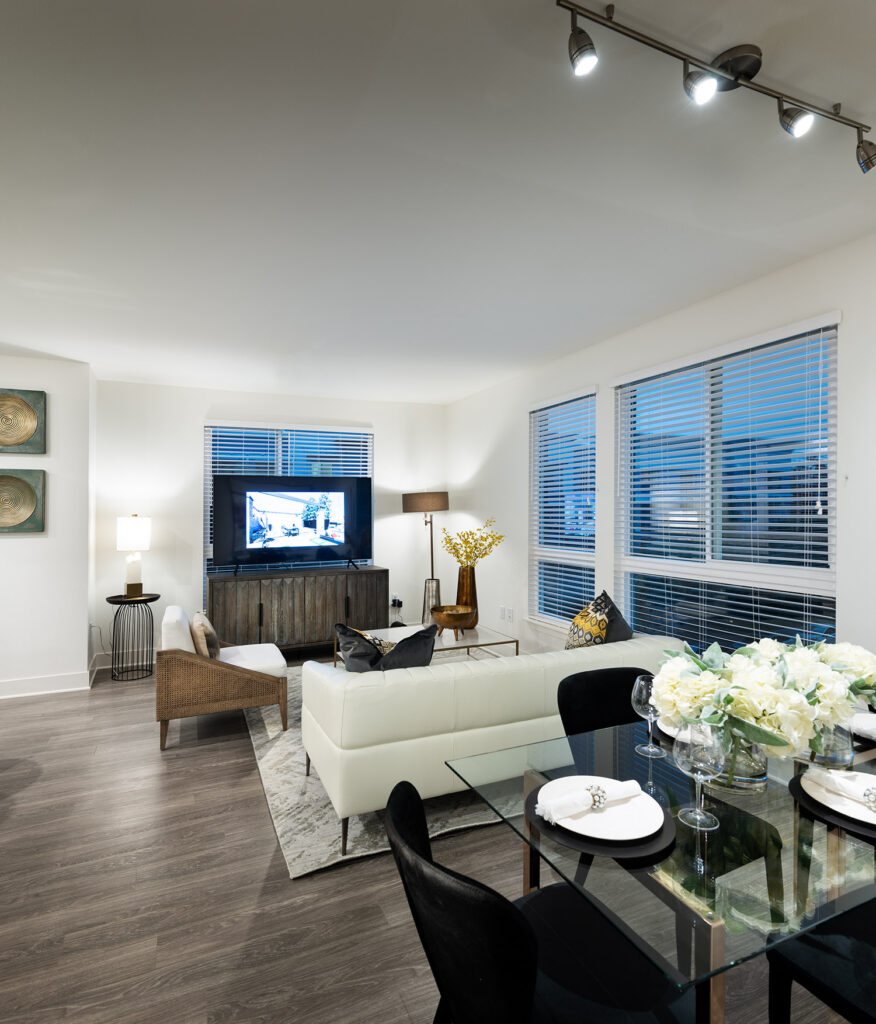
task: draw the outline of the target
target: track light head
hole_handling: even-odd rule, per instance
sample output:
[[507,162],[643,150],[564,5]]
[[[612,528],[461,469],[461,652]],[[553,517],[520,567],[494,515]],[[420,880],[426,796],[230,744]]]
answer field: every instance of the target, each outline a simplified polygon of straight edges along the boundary
[[683,70],[683,81],[685,92],[697,105],[703,105],[711,100],[717,91],[718,85],[716,77],[698,69],[691,70],[688,61],[684,61]]
[[876,144],[869,140],[863,139],[863,132],[859,129],[857,134],[858,138],[856,153],[858,163],[863,173],[867,173],[876,166]]
[[781,127],[795,138],[802,137],[810,130],[814,123],[814,115],[809,111],[799,107],[784,107],[781,98],[778,102]]
[[593,41],[587,32],[577,26],[577,18],[573,11],[572,16],[572,28],[569,40],[569,55],[571,66],[576,77],[586,76],[593,70],[598,62],[598,57]]

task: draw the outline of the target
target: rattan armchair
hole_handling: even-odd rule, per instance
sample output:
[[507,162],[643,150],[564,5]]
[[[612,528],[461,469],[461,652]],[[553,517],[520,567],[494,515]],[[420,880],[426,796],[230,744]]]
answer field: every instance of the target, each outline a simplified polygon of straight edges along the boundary
[[[165,640],[185,642],[188,624],[182,609],[172,605],[166,612],[162,630],[162,648],[156,652],[156,719],[160,725],[160,749],[165,750],[169,720],[228,711],[279,704],[283,730],[287,730],[287,680],[285,674],[285,661],[275,645],[223,646],[219,658],[207,657],[175,645],[166,647]],[[272,674],[243,666],[247,661],[260,667],[279,665],[282,674]]]

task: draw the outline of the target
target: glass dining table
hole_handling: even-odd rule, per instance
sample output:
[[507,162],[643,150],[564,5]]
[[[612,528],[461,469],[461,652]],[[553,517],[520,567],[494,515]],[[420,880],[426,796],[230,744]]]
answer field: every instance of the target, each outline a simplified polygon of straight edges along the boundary
[[[693,782],[673,764],[670,742],[663,738],[669,757],[645,758],[633,749],[646,738],[644,722],[449,760],[447,765],[523,839],[523,892],[530,891],[552,872],[576,889],[681,989],[696,987],[696,1021],[718,1024],[724,1020],[725,971],[812,927],[876,897],[876,827],[848,819],[811,800],[801,787],[799,775],[806,765],[791,761],[770,761],[771,775],[763,792],[748,792],[706,785],[706,806],[720,821],[715,831],[695,831],[675,819],[679,807],[692,802]],[[655,833],[632,842],[614,842],[582,836],[546,822],[533,811],[539,790],[547,781],[574,774],[636,780],[663,808],[663,826]],[[855,770],[876,772],[876,763],[862,754]]]

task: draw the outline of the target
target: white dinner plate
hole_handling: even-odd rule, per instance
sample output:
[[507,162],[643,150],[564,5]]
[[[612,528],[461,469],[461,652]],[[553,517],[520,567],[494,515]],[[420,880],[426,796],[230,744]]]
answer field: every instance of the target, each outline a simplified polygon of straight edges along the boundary
[[[857,801],[836,793],[820,785],[808,772],[801,776],[801,785],[804,791],[812,798],[835,812],[868,824],[876,825],[876,814]],[[848,771],[843,774],[852,777],[863,774]],[[873,775],[867,777],[873,780]]]
[[[557,824],[570,831],[589,838],[608,841],[632,841],[646,838],[658,832],[664,825],[664,812],[660,805],[648,794],[641,792],[636,795],[620,802],[608,805],[601,809],[592,809],[558,820]],[[606,777],[577,775],[559,778],[546,783],[539,791],[538,798],[553,797],[594,784],[605,786],[617,781]]]
[[853,715],[851,721],[852,731],[854,735],[871,740],[876,740],[876,714],[869,712],[858,712]]

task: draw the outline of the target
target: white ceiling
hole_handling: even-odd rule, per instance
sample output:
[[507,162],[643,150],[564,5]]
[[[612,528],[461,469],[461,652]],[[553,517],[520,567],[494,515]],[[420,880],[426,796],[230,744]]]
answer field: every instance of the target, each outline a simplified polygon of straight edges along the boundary
[[[574,80],[566,56],[569,19],[551,0],[378,0],[330,3],[311,0],[44,0],[5,4],[0,39],[0,350],[22,349],[89,361],[99,377],[250,390],[443,402],[876,228],[876,172],[866,177],[857,168],[853,130],[822,120],[799,142],[780,130],[773,101],[745,90],[720,95],[707,107],[695,108],[683,94],[679,62],[588,23],[602,59],[589,80]],[[866,0],[629,0],[618,5],[615,18],[708,57],[739,42],[755,42],[765,51],[761,81],[826,106],[841,99],[845,114],[876,123],[876,6]]]

